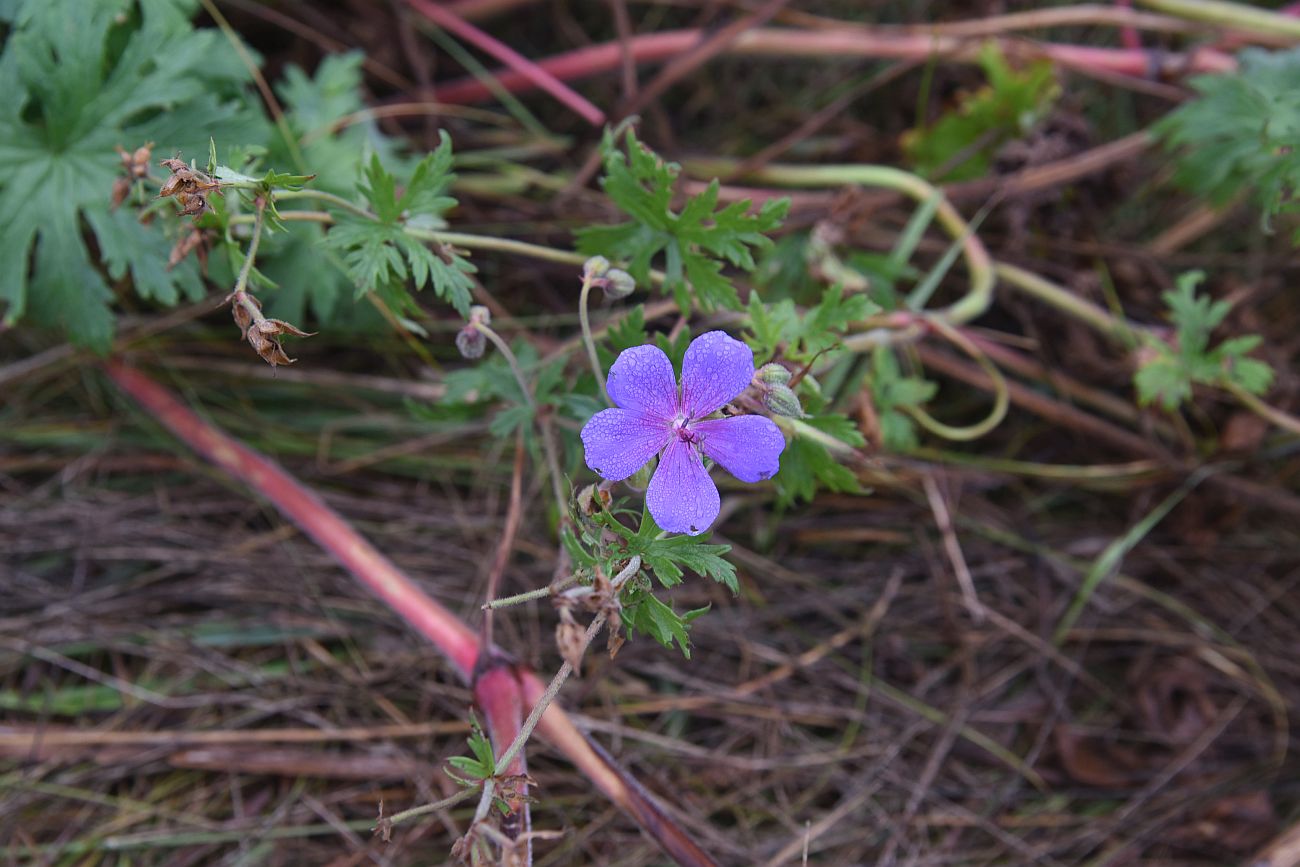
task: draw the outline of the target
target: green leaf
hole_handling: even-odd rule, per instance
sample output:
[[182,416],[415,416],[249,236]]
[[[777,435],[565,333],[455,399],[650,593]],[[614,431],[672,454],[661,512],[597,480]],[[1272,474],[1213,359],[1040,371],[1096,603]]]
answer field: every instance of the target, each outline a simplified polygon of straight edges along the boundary
[[133,148],[153,139],[156,153],[206,152],[212,127],[249,134],[266,126],[245,87],[247,73],[223,36],[215,30],[195,30],[187,19],[192,6],[159,0],[96,0],[36,0],[18,5],[0,57],[0,185],[0,295],[9,323],[28,312],[37,323],[63,329],[75,342],[105,350],[113,332],[112,297],[82,240],[83,220],[94,233],[107,270],[116,280],[129,275],[143,297],[172,304],[183,294],[195,294],[200,285],[189,265],[168,274],[162,267],[169,244],[161,236],[160,223],[145,227],[126,214],[110,213],[110,194],[121,163],[114,147]]
[[861,293],[844,296],[841,286],[833,285],[824,289],[818,303],[801,315],[792,300],[788,299],[765,305],[755,294],[751,295],[747,311],[750,319],[750,335],[748,342],[758,358],[771,358],[784,346],[784,356],[798,362],[810,362],[815,356],[836,346],[851,324],[878,312],[881,308]]
[[950,181],[968,180],[985,176],[990,172],[994,155],[1004,143],[1027,132],[1049,112],[1060,93],[1052,63],[1042,60],[1030,62],[1018,70],[1011,67],[995,43],[986,43],[978,56],[988,83],[974,92],[961,96],[957,105],[930,126],[913,130],[904,135],[902,142],[905,153],[920,174]]
[[364,170],[359,192],[364,196],[375,216],[374,220],[343,209],[336,212],[337,224],[326,234],[326,244],[340,253],[360,295],[372,290],[398,300],[401,307],[409,306],[404,289],[408,278],[417,290],[431,285],[437,295],[450,303],[463,316],[468,316],[475,266],[448,245],[439,245],[434,251],[427,242],[413,236],[409,230],[438,228],[445,225],[441,215],[457,201],[442,194],[455,178],[450,172],[452,160],[451,142],[444,132],[440,146],[417,165],[410,182],[399,197],[397,178],[385,169],[377,155],[373,155]]
[[870,388],[879,423],[884,447],[892,451],[906,451],[915,447],[918,443],[917,431],[911,418],[898,410],[904,407],[916,407],[932,399],[937,391],[937,385],[922,378],[904,376],[892,349],[882,346],[873,350]]
[[[730,551],[730,546],[706,544],[698,537],[677,535],[661,539],[651,539],[644,547],[633,546],[630,553],[640,553],[646,566],[650,568],[662,585],[667,588],[680,583],[686,568],[719,582],[734,592],[740,591],[734,566],[721,556]],[[643,520],[642,532],[648,526],[658,529],[647,515]]]
[[[856,477],[849,469],[838,463],[825,446],[808,436],[796,435],[781,457],[781,472],[772,478],[777,491],[778,506],[789,506],[802,499],[811,502],[820,486],[837,492],[858,493],[862,490]],[[865,441],[850,419],[841,415],[830,414],[817,417],[806,417],[802,422],[851,446],[861,446]]]
[[649,635],[665,647],[671,647],[675,641],[686,660],[690,658],[689,622],[702,614],[708,609],[699,609],[680,616],[668,605],[643,588],[637,588],[630,593],[624,604],[622,615],[624,623],[630,633],[639,631]]
[[1300,48],[1274,52],[1251,48],[1239,53],[1239,67],[1235,72],[1202,76],[1190,81],[1199,96],[1186,102],[1153,127],[1177,157],[1176,184],[1219,205],[1245,193],[1267,216],[1297,208],[1295,192],[1300,186],[1300,150],[1294,146],[1300,135]]
[[112,211],[89,210],[84,215],[94,231],[110,277],[115,280],[123,278],[129,271],[134,278],[134,286],[138,296],[171,306],[177,303],[182,292],[192,301],[202,298],[205,291],[194,257],[189,257],[170,272],[165,269],[173,242],[157,228],[142,225],[133,213],[123,209]]
[[830,413],[803,419],[803,423],[853,447],[860,447],[865,444],[865,440],[854,421],[845,415],[834,413]]
[[722,272],[726,263],[750,273],[756,268],[753,252],[772,246],[766,235],[778,229],[789,207],[788,200],[764,202],[757,214],[751,215],[748,200],[717,208],[719,188],[716,180],[703,192],[688,199],[679,213],[672,210],[671,204],[680,166],[661,160],[628,129],[622,149],[608,130],[601,144],[605,173],[602,183],[607,195],[632,221],[612,226],[586,228],[577,233],[579,250],[589,255],[600,255],[627,263],[627,269],[640,285],[648,283],[651,266],[661,256],[666,277],[664,288],[686,312],[694,301],[706,310],[741,307],[735,288]]
[[1264,362],[1246,357],[1247,353],[1258,347],[1263,339],[1256,335],[1243,335],[1227,339],[1211,350],[1210,343],[1212,332],[1230,312],[1231,304],[1225,300],[1213,301],[1210,297],[1197,295],[1196,288],[1205,275],[1194,270],[1178,277],[1176,290],[1162,293],[1176,328],[1174,346],[1152,335],[1145,338],[1145,359],[1134,374],[1140,404],[1158,403],[1166,410],[1173,411],[1192,396],[1192,386],[1196,383],[1221,387],[1234,385],[1256,394],[1263,394],[1272,385],[1274,370]]

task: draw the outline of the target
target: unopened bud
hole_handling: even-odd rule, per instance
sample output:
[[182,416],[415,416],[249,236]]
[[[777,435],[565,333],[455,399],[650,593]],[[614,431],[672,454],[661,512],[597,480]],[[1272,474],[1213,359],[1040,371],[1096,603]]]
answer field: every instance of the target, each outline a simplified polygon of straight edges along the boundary
[[635,279],[628,273],[620,269],[610,269],[605,276],[602,285],[606,296],[613,299],[619,299],[629,296],[636,288]]
[[605,277],[610,268],[610,263],[605,257],[597,255],[590,258],[584,263],[583,270],[583,277],[584,281],[593,281]]
[[773,386],[778,385],[783,386],[788,385],[792,375],[789,370],[779,363],[773,362],[764,365],[758,369],[755,375],[756,380],[766,386]]
[[773,414],[792,418],[802,418],[804,414],[798,398],[792,389],[785,385],[774,385],[763,392],[762,401],[765,407]]
[[471,324],[462,328],[456,335],[455,344],[461,355],[467,359],[477,359],[483,356],[486,346],[486,337],[475,325]]

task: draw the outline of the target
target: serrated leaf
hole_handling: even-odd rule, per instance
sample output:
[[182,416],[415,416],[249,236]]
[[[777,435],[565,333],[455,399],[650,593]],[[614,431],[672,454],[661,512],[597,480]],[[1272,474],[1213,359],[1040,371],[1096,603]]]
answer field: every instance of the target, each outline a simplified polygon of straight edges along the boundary
[[1134,381],[1138,391],[1139,401],[1143,405],[1158,403],[1171,412],[1191,396],[1191,381],[1185,370],[1172,354],[1164,354],[1141,366],[1135,373]]
[[828,413],[816,416],[810,416],[803,419],[803,423],[853,447],[860,447],[865,444],[865,440],[854,421],[845,415],[836,413]]
[[169,306],[177,303],[182,292],[191,300],[201,299],[206,292],[193,258],[188,258],[169,273],[166,267],[172,243],[157,227],[147,227],[141,224],[133,213],[123,209],[112,211],[88,210],[84,215],[93,230],[110,277],[115,280],[123,278],[128,272],[133,276],[135,290],[140,297],[155,300]]
[[1199,93],[1157,123],[1154,129],[1177,154],[1176,183],[1218,205],[1246,192],[1266,216],[1298,207],[1293,192],[1300,187],[1300,150],[1294,146],[1300,133],[1300,49],[1272,52],[1252,48],[1241,52],[1237,71],[1193,78],[1190,85]]
[[115,278],[130,274],[143,295],[168,304],[197,285],[186,270],[174,275],[160,270],[158,226],[136,228],[108,211],[111,190],[121,164],[115,146],[135,147],[153,139],[157,153],[205,152],[209,125],[247,129],[261,120],[243,88],[247,74],[219,32],[193,29],[177,4],[158,0],[137,4],[123,0],[82,3],[77,0],[44,0],[23,5],[0,53],[0,79],[5,95],[0,112],[0,212],[9,219],[0,229],[5,316],[12,323],[27,309],[39,323],[60,327],[76,342],[106,350],[112,334],[111,296],[81,240],[83,218],[105,236],[97,241]]
[[703,610],[692,612],[685,617],[676,614],[671,607],[661,601],[648,591],[638,588],[629,594],[624,604],[622,615],[625,626],[632,632],[640,631],[648,635],[665,647],[671,647],[675,642],[686,659],[690,659],[689,620],[702,614]]
[[718,187],[716,180],[701,193],[688,199],[679,213],[670,209],[679,166],[661,160],[628,130],[622,149],[607,130],[602,145],[605,173],[602,184],[608,196],[633,221],[614,226],[586,228],[577,233],[579,249],[589,255],[600,255],[627,263],[627,270],[641,284],[648,282],[650,268],[657,257],[663,258],[664,287],[686,311],[694,301],[707,311],[719,307],[740,309],[739,295],[721,271],[725,262],[749,272],[756,268],[752,252],[772,245],[766,234],[778,229],[788,209],[788,200],[768,201],[752,216],[748,200],[717,209]]
[[1197,295],[1196,288],[1204,276],[1201,272],[1188,272],[1178,277],[1176,290],[1162,293],[1176,327],[1175,346],[1153,336],[1146,337],[1147,356],[1133,377],[1141,404],[1157,403],[1170,412],[1192,396],[1192,387],[1195,383],[1219,386],[1235,385],[1254,393],[1262,393],[1270,387],[1275,372],[1265,362],[1244,357],[1263,341],[1257,335],[1242,335],[1227,339],[1211,350],[1210,346],[1211,332],[1225,319],[1232,305],[1225,300],[1214,301],[1208,296]]
[[1261,395],[1267,392],[1271,386],[1275,377],[1275,371],[1266,363],[1256,359],[1236,357],[1230,360],[1227,376],[1232,383],[1253,394]]
[[755,295],[751,295],[748,310],[751,335],[748,342],[760,358],[772,357],[783,346],[785,356],[792,360],[805,362],[836,345],[851,324],[879,311],[880,307],[862,294],[844,295],[842,287],[833,285],[824,289],[818,303],[801,315],[792,300],[786,299],[766,305]]
[[730,551],[730,546],[706,544],[698,541],[698,537],[678,535],[651,541],[642,553],[643,561],[666,588],[681,582],[685,569],[689,569],[702,576],[711,578],[729,588],[734,593],[740,591],[735,567],[721,556]]

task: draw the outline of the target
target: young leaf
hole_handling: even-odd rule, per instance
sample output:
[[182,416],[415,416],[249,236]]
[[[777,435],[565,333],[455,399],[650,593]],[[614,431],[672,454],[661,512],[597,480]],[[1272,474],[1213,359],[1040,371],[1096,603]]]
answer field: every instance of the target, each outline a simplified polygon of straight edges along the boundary
[[882,443],[885,448],[892,451],[905,451],[916,447],[918,440],[915,425],[909,416],[900,410],[904,407],[920,405],[930,400],[937,391],[937,385],[922,378],[904,376],[890,347],[876,347],[872,354],[872,374],[870,382],[871,393],[880,429]]
[[726,263],[751,273],[756,267],[752,252],[772,245],[766,235],[778,229],[789,207],[788,200],[769,200],[752,216],[748,200],[717,208],[719,186],[715,180],[705,191],[689,199],[679,212],[672,211],[671,202],[680,166],[662,161],[629,130],[625,138],[626,151],[620,149],[611,132],[606,132],[602,145],[605,173],[602,183],[609,198],[633,220],[613,226],[588,228],[577,232],[579,250],[628,262],[627,269],[640,285],[648,282],[651,265],[662,256],[666,291],[672,293],[684,311],[690,309],[692,298],[706,311],[719,307],[740,309],[739,296],[721,271]]
[[1024,134],[1048,112],[1060,93],[1053,65],[1045,61],[1035,61],[1018,70],[1012,68],[994,43],[987,43],[978,58],[989,83],[963,98],[955,109],[946,113],[931,126],[910,131],[903,138],[903,148],[919,173],[932,178],[942,172],[943,180],[958,181],[987,176],[998,147],[1010,139]]
[[1176,329],[1174,346],[1155,337],[1146,337],[1144,351],[1145,358],[1133,376],[1141,404],[1159,403],[1165,410],[1173,411],[1191,396],[1193,384],[1225,386],[1234,385],[1254,394],[1263,394],[1271,386],[1275,371],[1265,363],[1245,356],[1262,342],[1256,334],[1227,339],[1211,350],[1210,341],[1213,331],[1230,312],[1231,304],[1225,300],[1215,301],[1197,294],[1196,288],[1204,276],[1201,271],[1184,273],[1177,280],[1176,289],[1162,294]]

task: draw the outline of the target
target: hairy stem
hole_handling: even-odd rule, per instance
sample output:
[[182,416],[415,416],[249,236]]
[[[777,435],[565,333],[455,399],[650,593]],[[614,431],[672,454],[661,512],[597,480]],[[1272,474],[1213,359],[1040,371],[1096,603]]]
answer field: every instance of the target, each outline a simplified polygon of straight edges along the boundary
[[382,818],[376,825],[376,830],[386,834],[392,827],[415,818],[455,806],[471,799],[478,791],[477,787],[465,789],[439,801],[404,810],[389,817]]

